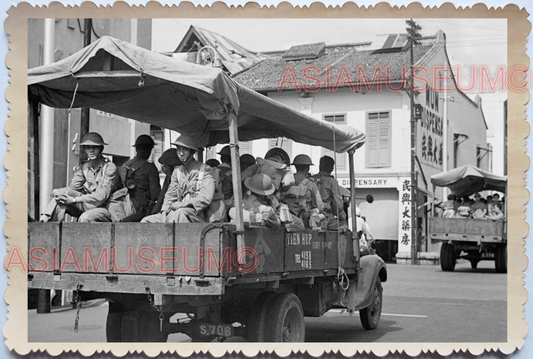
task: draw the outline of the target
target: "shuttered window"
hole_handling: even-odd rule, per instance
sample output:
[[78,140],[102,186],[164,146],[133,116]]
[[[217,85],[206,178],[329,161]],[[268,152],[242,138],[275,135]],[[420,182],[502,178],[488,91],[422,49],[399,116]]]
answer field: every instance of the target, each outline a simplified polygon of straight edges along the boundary
[[391,145],[391,125],[390,112],[386,111],[387,112],[373,112],[367,113],[366,128],[367,141],[366,144],[366,167],[373,168],[390,167]]
[[[322,156],[326,155],[332,157],[335,161],[335,167],[337,171],[343,171],[347,169],[347,154],[345,153],[339,154],[341,153],[335,153],[331,150],[323,149],[322,152]],[[325,121],[332,122],[336,124],[347,124],[346,114],[330,114],[322,116]]]

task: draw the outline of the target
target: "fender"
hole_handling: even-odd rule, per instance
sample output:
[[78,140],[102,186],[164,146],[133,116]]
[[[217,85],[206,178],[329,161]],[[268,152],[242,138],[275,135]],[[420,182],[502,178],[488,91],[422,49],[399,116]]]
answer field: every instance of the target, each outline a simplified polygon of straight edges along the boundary
[[382,258],[376,255],[367,255],[360,258],[361,264],[361,271],[359,272],[355,296],[355,310],[363,309],[369,306],[372,302],[373,288],[378,276],[384,283],[387,279],[387,272],[386,265]]

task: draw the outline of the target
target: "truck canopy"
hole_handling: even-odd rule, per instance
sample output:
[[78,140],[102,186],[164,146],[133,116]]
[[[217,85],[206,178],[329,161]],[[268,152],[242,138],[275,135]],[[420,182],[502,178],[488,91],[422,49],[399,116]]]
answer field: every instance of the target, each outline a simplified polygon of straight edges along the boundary
[[357,149],[364,144],[365,134],[347,125],[337,125],[305,115],[235,82],[218,68],[196,65],[147,50],[115,38],[105,36],[78,52],[58,62],[30,69],[28,73],[28,99],[56,108],[67,108],[87,107],[133,119],[193,136],[204,147],[229,142],[228,125],[228,113],[233,112],[237,117],[239,140],[244,141],[265,138],[285,137],[300,143],[319,146],[338,152]]
[[435,186],[444,187],[448,187],[454,195],[462,197],[465,196],[469,196],[477,192],[488,190],[492,190],[506,193],[506,188],[507,178],[504,176],[498,176],[471,165],[466,165],[444,172],[431,176],[431,183]]

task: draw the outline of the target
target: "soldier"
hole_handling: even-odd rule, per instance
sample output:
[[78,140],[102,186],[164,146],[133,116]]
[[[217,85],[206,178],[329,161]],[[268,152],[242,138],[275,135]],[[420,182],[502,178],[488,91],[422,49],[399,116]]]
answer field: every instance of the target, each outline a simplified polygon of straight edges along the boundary
[[324,205],[323,213],[327,216],[323,224],[328,230],[336,230],[340,228],[347,228],[346,216],[343,207],[343,202],[339,186],[335,178],[331,174],[334,168],[335,162],[330,156],[324,156],[320,159],[319,166],[319,173],[312,177],[317,185]]
[[165,196],[163,205],[160,214],[145,217],[141,222],[148,223],[171,222],[187,223],[194,222],[206,222],[206,215],[205,211],[211,203],[214,197],[215,189],[214,173],[212,168],[194,159],[193,154],[199,150],[195,140],[191,137],[187,135],[182,135],[176,139],[173,145],[177,146],[177,157],[183,163],[174,169],[169,187]]
[[161,169],[165,176],[162,188],[159,195],[151,214],[156,214],[160,213],[164,201],[164,197],[167,191],[170,184],[171,177],[175,167],[181,165],[181,162],[177,156],[175,149],[169,149],[164,151],[158,160],[161,165]]
[[133,146],[136,150],[136,156],[125,163],[119,170],[120,175],[123,183],[127,188],[134,206],[136,213],[120,220],[124,222],[139,222],[142,218],[151,213],[157,199],[161,190],[159,179],[159,173],[156,166],[151,162],[148,161],[155,143],[151,137],[147,135],[140,135],[136,140]]
[[100,134],[93,132],[89,132],[84,136],[80,145],[85,152],[88,159],[76,170],[69,186],[51,191],[53,196],[40,218],[41,222],[56,221],[63,222],[65,213],[78,218],[79,222],[112,222],[111,214],[107,208],[107,203],[117,186],[119,179],[116,165],[101,155],[106,144]]
[[[301,219],[306,228],[310,226],[309,221],[312,213],[317,215],[323,210],[323,203],[317,186],[312,179],[308,178],[310,166],[314,165],[310,157],[304,154],[299,154],[294,159],[292,163],[296,169],[296,173],[294,174],[295,184],[283,193],[283,202],[288,204],[290,212]],[[316,227],[318,223],[313,223],[311,226]]]
[[[271,179],[266,174],[256,174],[253,176],[248,178],[244,181],[244,185],[247,189],[243,197],[244,219],[252,222],[254,221],[249,218],[257,213],[261,215],[261,223],[273,228],[281,228],[281,223],[280,218],[271,204],[271,196],[274,192],[275,189]],[[235,213],[236,209],[232,207],[229,212],[230,219],[235,222]]]

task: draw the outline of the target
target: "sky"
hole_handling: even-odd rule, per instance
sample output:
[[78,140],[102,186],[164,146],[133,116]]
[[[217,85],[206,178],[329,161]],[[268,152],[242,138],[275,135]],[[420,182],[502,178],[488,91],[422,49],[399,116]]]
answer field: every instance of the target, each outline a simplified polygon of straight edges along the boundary
[[[191,25],[213,31],[230,39],[251,51],[260,52],[279,50],[288,50],[291,46],[324,41],[328,45],[372,41],[375,35],[390,33],[406,33],[406,19],[225,19],[182,19],[153,19],[152,50],[159,52],[171,52],[175,50]],[[487,66],[492,78],[495,78],[495,72],[498,66],[507,66],[507,19],[421,19],[413,18],[423,29],[419,32],[424,36],[432,36],[442,29],[446,36],[446,48],[452,68],[459,65],[463,86],[467,88],[471,81],[471,67]],[[503,103],[507,97],[505,92],[490,93],[488,87],[483,94],[477,89],[468,92],[468,96],[473,99],[477,95],[481,95],[483,112],[488,125],[487,140],[493,145],[493,173],[503,176]]]

